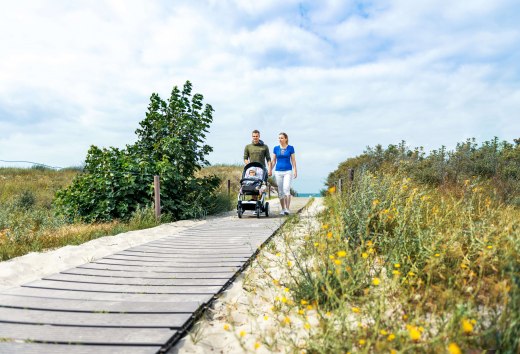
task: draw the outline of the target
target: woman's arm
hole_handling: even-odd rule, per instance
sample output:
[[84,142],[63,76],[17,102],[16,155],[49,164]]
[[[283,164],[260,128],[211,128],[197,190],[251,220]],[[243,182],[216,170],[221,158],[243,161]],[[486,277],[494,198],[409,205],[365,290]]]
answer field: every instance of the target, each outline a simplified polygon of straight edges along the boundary
[[291,155],[291,162],[293,170],[293,178],[297,178],[297,169],[295,155],[294,153],[292,154]]
[[271,159],[270,163],[268,167],[268,175],[271,176],[272,176],[272,170],[276,165],[276,154],[273,153]]

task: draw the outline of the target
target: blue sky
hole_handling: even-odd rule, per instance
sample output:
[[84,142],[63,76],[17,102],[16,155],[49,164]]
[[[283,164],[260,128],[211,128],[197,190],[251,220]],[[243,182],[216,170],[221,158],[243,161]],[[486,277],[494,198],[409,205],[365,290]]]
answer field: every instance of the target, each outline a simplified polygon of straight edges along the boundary
[[511,0],[458,2],[448,1],[273,1],[222,0],[194,1],[115,1],[22,0],[3,4],[0,23],[0,159],[36,161],[55,166],[81,165],[89,145],[122,147],[135,140],[134,131],[144,116],[151,92],[157,92],[166,100],[172,87],[189,80],[215,109],[214,120],[207,141],[215,149],[208,159],[213,163],[236,163],[242,160],[243,146],[249,142],[251,129],[259,129],[265,142],[272,148],[280,131],[286,132],[295,147],[300,176],[293,185],[299,192],[315,192],[320,190],[327,175],[347,158],[360,154],[368,146],[406,141],[411,147],[424,146],[427,151],[445,145],[452,149],[456,143],[474,136],[480,142],[496,137],[509,141],[520,136],[520,15],[520,4]]

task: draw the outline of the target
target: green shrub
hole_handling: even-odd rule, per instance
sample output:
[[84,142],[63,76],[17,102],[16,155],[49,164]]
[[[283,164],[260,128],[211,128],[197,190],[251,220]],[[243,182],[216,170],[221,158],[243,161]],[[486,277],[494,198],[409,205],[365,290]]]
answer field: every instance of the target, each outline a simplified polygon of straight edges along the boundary
[[153,198],[153,175],[160,175],[162,212],[169,215],[173,220],[197,217],[208,213],[215,198],[215,191],[221,181],[216,176],[196,177],[195,173],[207,164],[206,156],[213,149],[204,143],[212,118],[213,109],[210,104],[203,105],[203,97],[200,93],[192,95],[192,85],[188,80],[181,91],[174,86],[170,98],[165,102],[156,93],[152,94],[146,117],[140,124],[140,128],[136,130],[137,142],[122,149],[112,147],[101,149],[92,145],[87,154],[84,169],[85,173],[77,176],[70,187],[57,191],[55,202],[58,213],[64,215],[70,220],[79,220],[87,222],[112,220],[117,218],[128,219],[137,209],[151,206]]

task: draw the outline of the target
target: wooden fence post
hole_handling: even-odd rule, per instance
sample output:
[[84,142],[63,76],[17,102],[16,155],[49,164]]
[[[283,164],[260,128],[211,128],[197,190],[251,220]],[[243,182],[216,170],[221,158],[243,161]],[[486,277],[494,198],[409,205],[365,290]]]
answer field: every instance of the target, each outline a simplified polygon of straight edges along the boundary
[[354,179],[354,170],[355,169],[351,168],[349,170],[348,168],[349,174],[349,179],[351,183]]
[[227,186],[228,198],[230,195],[231,181],[228,179],[227,184]]
[[158,175],[154,175],[154,181],[155,209],[155,213],[156,221],[159,221],[161,216],[160,196],[160,178]]

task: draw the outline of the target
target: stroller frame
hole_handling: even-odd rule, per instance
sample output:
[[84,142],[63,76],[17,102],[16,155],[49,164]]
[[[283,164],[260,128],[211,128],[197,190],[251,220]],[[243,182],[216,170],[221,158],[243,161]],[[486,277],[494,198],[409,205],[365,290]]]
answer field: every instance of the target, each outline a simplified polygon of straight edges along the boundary
[[[269,215],[269,204],[266,200],[266,194],[265,190],[260,193],[260,189],[256,191],[245,190],[245,186],[249,183],[257,183],[259,180],[262,183],[267,183],[267,169],[261,164],[257,162],[252,162],[244,166],[240,182],[241,186],[237,200],[237,213],[239,218],[241,218],[246,210],[253,210],[257,218],[260,218],[260,215],[264,213],[267,218]],[[262,172],[262,178],[250,178],[247,174],[251,168],[255,168],[258,172],[259,168]],[[255,201],[252,196],[258,196]]]

